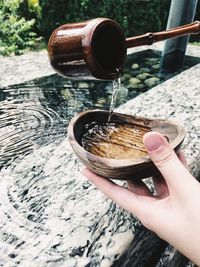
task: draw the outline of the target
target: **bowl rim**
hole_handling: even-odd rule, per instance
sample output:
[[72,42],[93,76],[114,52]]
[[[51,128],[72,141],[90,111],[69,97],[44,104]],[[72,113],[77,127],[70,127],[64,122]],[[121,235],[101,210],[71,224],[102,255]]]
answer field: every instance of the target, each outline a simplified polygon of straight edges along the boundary
[[[78,142],[75,137],[74,130],[75,125],[76,123],[80,118],[92,113],[104,113],[108,114],[110,112],[107,110],[93,109],[95,110],[89,110],[83,111],[73,117],[69,123],[68,128],[67,134],[70,145],[71,144],[72,148],[77,156],[79,157],[77,151],[80,151],[82,155],[85,154],[85,159],[87,159],[90,161],[98,162],[112,168],[116,168],[126,167],[134,165],[141,165],[145,164],[150,163],[152,162],[149,156],[149,155],[144,156],[139,158],[121,159],[118,159],[106,158],[98,156],[84,149]],[[114,112],[112,113],[120,116],[131,117],[132,117],[137,119],[154,123],[158,123],[169,124],[175,127],[177,131],[177,136],[170,144],[174,151],[175,150],[181,145],[185,137],[186,133],[185,127],[176,122],[172,120],[169,120],[145,117],[128,114],[118,112]]]

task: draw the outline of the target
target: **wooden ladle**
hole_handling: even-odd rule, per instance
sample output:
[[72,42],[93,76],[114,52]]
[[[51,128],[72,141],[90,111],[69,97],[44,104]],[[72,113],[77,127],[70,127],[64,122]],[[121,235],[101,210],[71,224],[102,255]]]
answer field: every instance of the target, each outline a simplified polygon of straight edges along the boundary
[[198,21],[168,30],[154,33],[148,33],[126,39],[120,26],[113,20],[106,18],[98,18],[84,22],[76,23],[62,25],[53,32],[49,40],[48,47],[48,51],[50,62],[55,71],[64,76],[79,79],[95,79],[112,80],[118,77],[124,66],[128,47],[129,48],[144,45],[150,45],[156,42],[172,38],[190,34],[196,34],[200,32],[200,22]]

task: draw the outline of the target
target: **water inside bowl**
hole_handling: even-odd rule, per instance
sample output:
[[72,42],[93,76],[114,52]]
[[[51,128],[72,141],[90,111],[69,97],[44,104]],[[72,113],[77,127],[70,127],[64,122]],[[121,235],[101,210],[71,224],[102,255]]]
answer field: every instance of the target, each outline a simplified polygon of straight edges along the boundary
[[124,124],[114,123],[116,122],[110,123],[98,124],[97,122],[93,122],[86,125],[86,131],[82,138],[81,142],[84,149],[95,155],[106,158],[119,159],[141,158],[147,155],[146,149],[144,147],[142,139],[145,133],[146,133],[152,130],[148,127],[135,125],[136,124],[130,124],[126,123]]

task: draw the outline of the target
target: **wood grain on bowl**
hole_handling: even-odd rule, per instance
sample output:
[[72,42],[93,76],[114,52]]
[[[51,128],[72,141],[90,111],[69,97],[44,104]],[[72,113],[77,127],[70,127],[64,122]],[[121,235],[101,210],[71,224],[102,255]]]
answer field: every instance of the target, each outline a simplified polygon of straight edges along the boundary
[[108,125],[109,111],[99,110],[89,110],[81,113],[74,117],[71,121],[68,128],[68,138],[73,150],[82,163],[89,169],[97,174],[107,178],[127,180],[125,179],[130,179],[134,180],[153,176],[158,172],[155,166],[147,154],[142,142],[143,136],[146,132],[153,131],[157,131],[165,136],[175,151],[178,151],[185,137],[185,128],[173,121],[153,119],[138,117],[114,112]]

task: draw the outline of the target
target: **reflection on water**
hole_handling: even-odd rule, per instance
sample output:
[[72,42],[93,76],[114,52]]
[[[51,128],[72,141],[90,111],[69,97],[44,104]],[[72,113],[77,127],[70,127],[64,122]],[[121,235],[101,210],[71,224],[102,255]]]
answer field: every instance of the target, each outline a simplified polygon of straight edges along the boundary
[[[129,224],[129,219],[118,225],[114,216],[110,222],[106,213],[108,212],[101,202],[88,208],[89,204],[83,194],[84,189],[92,200],[97,195],[97,191],[86,191],[90,184],[80,177],[78,182],[76,176],[80,167],[79,163],[73,154],[66,139],[66,130],[69,120],[79,111],[96,108],[109,109],[112,91],[112,82],[81,82],[69,81],[56,75],[55,75],[26,83],[0,89],[0,165],[1,169],[0,190],[0,231],[1,241],[0,266],[21,266],[25,267],[38,266],[86,266],[88,257],[101,261],[103,256],[96,253],[104,241],[103,235],[110,236]],[[128,74],[125,69],[121,89],[116,104],[122,104],[139,93],[131,77],[135,74],[139,78],[141,73],[136,73],[138,66],[131,63],[129,67],[132,71]],[[143,69],[146,74],[142,77],[153,78],[152,70],[148,70],[148,66],[144,64]],[[145,91],[151,86],[143,87],[139,81],[134,81],[139,84],[140,92]],[[78,257],[81,257],[82,263],[78,265]],[[95,215],[97,210],[101,211],[100,216]],[[113,210],[117,207],[113,206]]]
[[[21,154],[29,153],[32,149],[57,141],[65,136],[66,129],[69,121],[76,113],[86,109],[95,109],[93,108],[109,109],[112,91],[112,82],[77,82],[68,81],[63,78],[53,74],[51,77],[43,78],[27,83],[5,88],[2,89],[0,94],[1,98],[0,115],[0,141],[1,153],[0,162],[1,166]],[[125,103],[127,94],[121,94],[118,98],[118,103]]]

